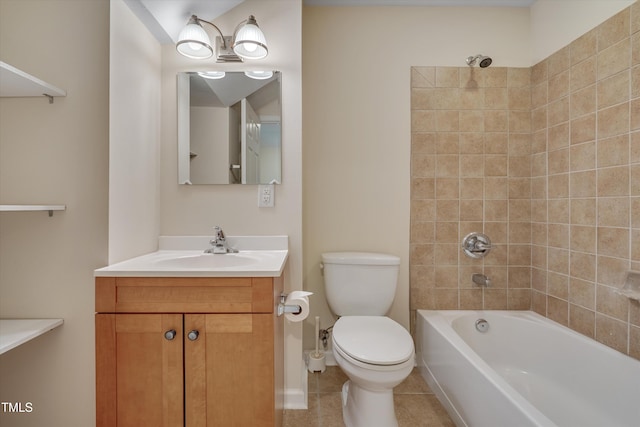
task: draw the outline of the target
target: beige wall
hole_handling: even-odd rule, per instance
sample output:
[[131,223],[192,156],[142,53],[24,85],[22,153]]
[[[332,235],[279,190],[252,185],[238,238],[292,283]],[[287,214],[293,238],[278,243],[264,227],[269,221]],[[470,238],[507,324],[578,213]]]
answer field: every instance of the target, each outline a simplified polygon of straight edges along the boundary
[[[412,70],[412,158],[411,309],[531,309],[633,357],[640,358],[640,304],[617,294],[629,269],[640,269],[640,204],[640,155],[640,3],[634,4],[539,63],[527,69],[502,68],[474,70],[476,84],[470,87],[468,68],[417,67]],[[473,260],[462,255],[458,241],[470,231],[483,231],[491,237],[495,246],[484,260]],[[492,279],[492,287],[481,290],[470,281],[471,273],[484,273]]]
[[[264,32],[270,49],[269,55],[263,60],[246,62],[242,64],[216,64],[215,60],[200,62],[181,57],[172,45],[162,46],[162,133],[160,182],[161,190],[161,235],[209,235],[215,225],[220,225],[228,235],[288,235],[290,255],[285,273],[285,289],[290,290],[302,289],[302,163],[301,24],[302,0],[248,0],[213,21],[226,34],[231,33],[238,23],[253,14]],[[176,71],[217,70],[240,71],[257,67],[261,69],[274,69],[282,72],[282,184],[275,187],[275,208],[258,208],[257,185],[177,185]],[[304,395],[302,353],[302,325],[287,323],[286,328],[286,405],[304,405]]]
[[535,64],[549,56],[561,47],[565,46],[618,12],[632,4],[636,0],[536,0],[531,7],[531,41],[532,53],[531,65]]
[[[322,327],[328,327],[335,321],[326,304],[319,264],[322,251],[359,250],[392,253],[401,257],[399,285],[390,316],[409,328],[409,299],[410,119],[410,67],[417,64],[462,66],[467,56],[481,52],[493,56],[495,65],[528,66],[529,54],[520,47],[528,44],[529,13],[527,9],[514,8],[309,7],[305,7],[303,23],[304,113],[303,124],[304,146],[303,168],[304,178],[304,288],[318,294],[312,301],[312,314],[321,316]],[[313,348],[313,325],[311,319],[305,323],[305,349]]]
[[156,250],[160,225],[160,146],[161,46],[122,0],[111,0],[111,7],[109,76],[110,80],[109,141],[109,264]]
[[0,426],[43,426],[60,427],[93,425],[95,421],[94,344],[93,311],[94,301],[93,270],[107,263],[109,50],[109,1],[0,0],[0,59],[66,90],[67,98],[57,98],[51,106],[45,98],[0,98],[0,203],[38,204],[43,203],[66,204],[68,209],[49,218],[45,212],[0,212],[0,317],[44,317],[65,318],[62,327],[0,356],[0,402],[33,402],[33,413],[7,414],[0,411]]
[[[412,71],[411,206],[411,252],[410,259],[412,320],[415,309],[529,309],[531,305],[530,279],[531,273],[530,133],[531,97],[529,68],[495,68],[413,67]],[[460,247],[461,240],[471,232],[485,233],[491,239],[492,249],[485,258],[475,259],[465,256]],[[491,288],[480,289],[470,280],[473,273],[485,274],[491,281]]]
[[[410,144],[410,66],[465,67],[464,58],[481,52],[494,59],[492,67],[530,67],[533,63],[532,51],[552,53],[580,35],[583,28],[589,29],[631,3],[602,0],[585,0],[566,6],[577,29],[565,30],[565,23],[545,27],[554,14],[550,4],[538,9],[514,8],[372,7],[305,7],[303,11],[303,62],[304,76],[303,95],[304,252],[304,287],[319,294],[312,302],[312,315],[321,315],[323,328],[335,322],[324,299],[322,277],[318,266],[322,252],[349,249],[389,252],[402,256],[398,292],[390,316],[409,328]],[[313,348],[313,322],[308,320],[305,324],[305,348]],[[536,34],[542,27],[556,35],[550,38],[539,38]]]

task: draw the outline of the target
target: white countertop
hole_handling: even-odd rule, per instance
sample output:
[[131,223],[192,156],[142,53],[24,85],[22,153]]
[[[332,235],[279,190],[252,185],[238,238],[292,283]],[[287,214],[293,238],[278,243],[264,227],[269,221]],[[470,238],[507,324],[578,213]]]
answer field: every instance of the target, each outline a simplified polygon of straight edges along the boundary
[[162,236],[159,244],[160,250],[94,270],[95,277],[279,277],[283,272],[288,255],[288,236],[228,236],[227,241],[230,248],[238,249],[239,253],[221,254],[205,254],[204,250],[209,247],[210,236]]
[[41,335],[63,324],[63,319],[0,319],[0,355]]

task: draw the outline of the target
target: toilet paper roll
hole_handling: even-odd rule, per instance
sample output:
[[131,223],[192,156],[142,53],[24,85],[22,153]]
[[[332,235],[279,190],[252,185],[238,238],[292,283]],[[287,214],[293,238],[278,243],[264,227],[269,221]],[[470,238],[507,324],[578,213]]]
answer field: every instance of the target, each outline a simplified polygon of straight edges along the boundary
[[285,301],[285,305],[289,306],[291,305],[295,306],[299,306],[302,310],[298,313],[286,313],[285,315],[286,319],[292,322],[300,322],[307,318],[309,314],[309,303],[308,296],[312,295],[312,292],[300,291],[292,291],[287,297]]

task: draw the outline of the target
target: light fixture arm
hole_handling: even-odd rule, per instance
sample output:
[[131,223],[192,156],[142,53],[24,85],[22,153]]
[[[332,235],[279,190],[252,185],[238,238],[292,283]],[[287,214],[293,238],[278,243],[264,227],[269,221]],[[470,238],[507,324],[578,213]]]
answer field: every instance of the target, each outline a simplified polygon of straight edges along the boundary
[[196,16],[197,15],[192,15],[190,19],[194,20],[199,23],[202,22],[206,23],[210,25],[216,29],[220,36],[222,40],[223,48],[227,49],[225,38],[223,34],[219,28],[216,25],[209,21],[207,21]]

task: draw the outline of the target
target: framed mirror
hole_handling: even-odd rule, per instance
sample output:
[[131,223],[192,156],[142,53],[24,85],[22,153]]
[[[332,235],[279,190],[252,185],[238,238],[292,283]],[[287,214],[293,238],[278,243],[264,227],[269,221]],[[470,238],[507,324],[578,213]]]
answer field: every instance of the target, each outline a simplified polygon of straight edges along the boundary
[[281,183],[281,73],[277,71],[271,72],[182,72],[177,75],[178,153],[178,184],[258,184]]

